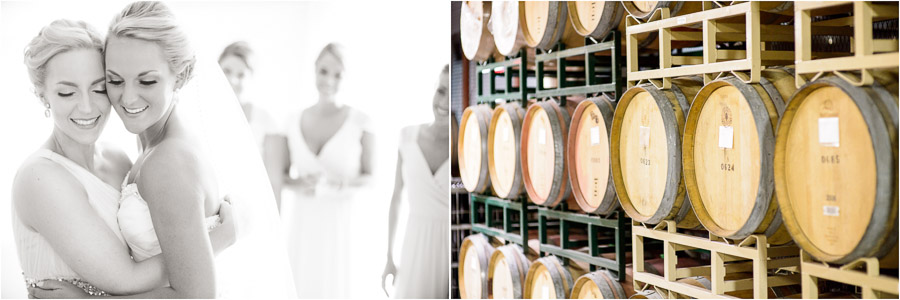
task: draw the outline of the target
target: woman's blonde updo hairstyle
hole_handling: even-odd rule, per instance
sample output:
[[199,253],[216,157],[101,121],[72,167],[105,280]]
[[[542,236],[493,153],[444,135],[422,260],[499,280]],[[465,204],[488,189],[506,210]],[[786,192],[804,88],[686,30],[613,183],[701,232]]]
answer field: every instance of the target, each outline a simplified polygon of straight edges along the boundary
[[104,45],[102,37],[98,31],[83,21],[78,21],[59,19],[41,29],[38,35],[25,47],[24,56],[24,62],[27,68],[29,76],[37,96],[41,97],[45,87],[46,73],[46,66],[49,61],[58,54],[78,49],[93,49],[102,53]]
[[172,11],[162,2],[154,1],[139,1],[130,4],[124,8],[120,14],[115,17],[110,26],[108,36],[132,38],[157,43],[161,48],[171,70],[176,73],[179,81],[175,88],[180,88],[191,79],[196,59],[193,50],[188,41],[187,37],[178,24]]

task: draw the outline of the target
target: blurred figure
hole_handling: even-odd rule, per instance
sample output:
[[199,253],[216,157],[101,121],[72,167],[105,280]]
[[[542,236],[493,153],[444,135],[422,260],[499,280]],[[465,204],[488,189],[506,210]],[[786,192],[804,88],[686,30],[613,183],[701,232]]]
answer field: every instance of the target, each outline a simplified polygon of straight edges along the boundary
[[248,98],[244,92],[246,87],[251,80],[254,70],[254,52],[247,42],[241,41],[237,41],[227,46],[220,55],[218,61],[221,68],[241,105],[243,111],[257,145],[261,153],[265,153],[264,145],[265,137],[275,132],[276,128],[270,114],[259,106],[252,103]]
[[344,70],[343,56],[338,46],[332,43],[323,48],[315,62],[316,84],[319,95],[318,102],[287,120],[286,136],[275,139],[273,147],[266,156],[267,168],[276,196],[281,196],[281,211],[286,230],[288,245],[298,296],[302,298],[346,298],[350,295],[346,283],[350,275],[350,249],[353,229],[351,225],[350,211],[357,191],[371,180],[374,139],[372,133],[372,120],[360,110],[338,103],[336,95]]
[[[449,78],[449,66],[445,65],[436,88],[432,104],[434,116],[434,123],[409,126],[402,129],[398,156],[394,191],[390,207],[387,261],[382,279],[382,285],[389,274],[393,274],[395,287],[394,298],[449,298],[449,255],[446,250],[449,246],[449,232],[448,201],[450,176],[449,167],[449,96],[448,92]],[[402,191],[409,204],[409,213],[399,270],[393,260],[393,248]]]

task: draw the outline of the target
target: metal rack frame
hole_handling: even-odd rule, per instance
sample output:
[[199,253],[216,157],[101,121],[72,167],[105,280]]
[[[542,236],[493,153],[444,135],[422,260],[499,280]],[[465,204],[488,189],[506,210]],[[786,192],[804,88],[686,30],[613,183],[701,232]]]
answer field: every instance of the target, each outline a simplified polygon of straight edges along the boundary
[[[561,257],[590,263],[590,270],[595,271],[598,266],[616,272],[619,281],[625,280],[626,256],[627,249],[630,245],[630,221],[621,210],[617,211],[615,216],[605,217],[578,212],[567,211],[565,207],[561,209],[552,209],[545,207],[538,207],[540,251],[544,253],[549,253]],[[587,225],[587,229],[589,253],[585,253],[570,249],[573,245],[569,238],[569,227],[573,224]],[[560,246],[550,244],[548,240],[548,229],[547,222],[549,218],[559,220],[560,238]],[[604,249],[599,246],[598,233],[601,228],[613,229],[614,233],[615,245]],[[601,257],[600,254],[615,251],[615,260]],[[565,202],[559,206],[566,206]]]

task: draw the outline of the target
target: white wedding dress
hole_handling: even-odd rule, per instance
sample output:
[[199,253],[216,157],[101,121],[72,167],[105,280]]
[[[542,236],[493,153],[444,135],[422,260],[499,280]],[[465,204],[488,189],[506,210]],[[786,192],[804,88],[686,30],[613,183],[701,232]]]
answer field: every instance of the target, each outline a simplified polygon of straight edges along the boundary
[[[178,113],[184,115],[185,125],[200,136],[195,142],[209,149],[202,157],[209,160],[216,178],[220,195],[228,195],[232,201],[237,233],[236,242],[215,257],[217,298],[248,298],[279,299],[296,297],[281,226],[273,194],[257,147],[239,104],[218,65],[213,61],[198,59],[194,77],[178,94]],[[134,183],[128,183],[126,176],[118,214],[119,227],[135,259],[142,260],[161,252],[147,204],[140,195],[140,187]],[[215,216],[206,219],[207,225],[216,224]]]
[[360,176],[362,148],[361,139],[364,132],[371,132],[371,120],[360,111],[351,108],[343,124],[322,147],[317,155],[308,146],[300,128],[302,112],[288,119],[286,131],[291,161],[290,171],[292,177],[320,174],[319,184],[313,189],[296,186],[285,186],[282,195],[282,215],[298,298],[349,298],[351,293],[348,282],[351,275],[351,251],[354,228],[350,214],[358,190],[351,187],[337,187],[327,184],[325,178],[331,178],[347,181]]
[[449,293],[449,234],[449,210],[448,205],[449,191],[449,158],[433,174],[417,140],[419,130],[423,126],[410,126],[402,129],[399,149],[402,162],[401,170],[403,179],[404,199],[408,200],[409,214],[401,255],[395,282],[395,298],[449,298]]
[[[44,237],[39,233],[28,227],[19,219],[13,202],[12,226],[18,254],[26,285],[33,284],[46,279],[61,279],[74,284],[89,293],[96,295],[106,295],[103,291],[81,280],[80,275],[70,268]],[[52,161],[58,164],[68,171],[82,186],[87,196],[87,200],[96,213],[124,245],[125,241],[119,230],[116,218],[118,207],[119,190],[106,183],[87,170],[67,158],[48,149],[39,149],[28,160],[43,159]],[[48,182],[48,187],[52,186]]]

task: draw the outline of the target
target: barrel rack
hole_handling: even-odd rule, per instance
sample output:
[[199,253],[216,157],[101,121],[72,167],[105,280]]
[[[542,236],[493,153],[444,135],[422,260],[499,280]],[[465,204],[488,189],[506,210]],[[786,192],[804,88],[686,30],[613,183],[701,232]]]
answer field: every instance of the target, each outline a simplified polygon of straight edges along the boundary
[[[523,48],[519,52],[518,57],[508,57],[503,61],[495,62],[493,57],[488,59],[485,63],[476,66],[476,81],[477,91],[476,98],[478,103],[493,103],[496,99],[515,100],[522,100],[526,99],[529,92],[527,85],[527,79],[529,74],[528,65],[528,50]],[[502,69],[503,85],[504,89],[501,91],[497,89],[497,74]],[[518,90],[513,90],[513,78],[518,78],[519,82]],[[488,89],[486,93],[484,89],[485,78],[484,74],[489,74],[487,79]]]
[[[867,1],[828,1],[824,2],[794,2],[796,23],[794,32],[795,36],[796,84],[798,88],[809,81],[813,81],[825,74],[832,72],[843,79],[857,86],[871,85],[874,80],[870,70],[880,68],[897,68],[900,64],[900,57],[897,40],[882,40],[873,38],[873,20],[898,19],[898,11],[896,7],[885,3],[875,3]],[[848,35],[853,37],[851,48],[854,52],[852,56],[817,59],[813,59],[811,38],[813,33],[826,33],[840,35]],[[852,6],[853,16],[812,23],[813,10],[833,8],[842,6]],[[859,79],[845,76],[842,72],[857,71],[861,72]]]
[[862,291],[862,298],[866,299],[881,298],[897,298],[900,281],[895,277],[880,275],[880,268],[878,258],[862,258],[848,264],[838,267],[832,266],[826,263],[817,261],[809,254],[801,250],[800,254],[801,264],[802,292],[802,299],[818,299],[819,293],[819,283],[818,279],[822,279],[860,287]]
[[[760,73],[764,66],[788,65],[793,63],[795,51],[773,50],[764,49],[765,42],[780,42],[793,41],[793,35],[783,33],[793,31],[793,25],[760,25],[761,6],[766,4],[754,1],[711,9],[671,18],[669,8],[661,8],[654,12],[647,22],[642,22],[630,15],[626,15],[627,88],[649,82],[661,89],[671,89],[671,79],[675,77],[695,75],[702,75],[706,84],[718,77],[734,71],[748,71],[750,76],[747,83],[758,83],[761,77]],[[659,69],[639,70],[638,41],[636,35],[649,32],[659,32]],[[672,41],[702,42],[702,56],[682,56],[672,55]],[[717,42],[744,42],[745,50],[717,49]],[[689,25],[700,25],[703,31],[677,31],[672,29]],[[743,21],[733,21],[737,18],[743,17]]]
[[[520,245],[524,249],[528,248],[529,232],[529,219],[529,215],[533,215],[536,209],[534,205],[529,205],[527,198],[523,196],[517,199],[505,199],[487,195],[469,194],[471,212],[470,217],[473,232],[479,232],[487,235],[504,239]],[[500,209],[502,212],[502,224],[495,224],[496,220],[492,218],[495,209]],[[514,214],[518,216],[518,233],[515,229],[516,225],[513,221]],[[479,219],[480,206],[484,208],[483,221]],[[502,229],[495,228],[496,225],[502,225]]]
[[[799,250],[795,245],[781,246],[769,246],[764,235],[755,234],[741,241],[732,241],[710,234],[708,238],[704,238],[677,232],[675,222],[670,220],[666,220],[654,226],[633,221],[632,235],[633,255],[634,262],[633,267],[634,288],[638,291],[650,288],[667,291],[667,298],[674,298],[673,292],[695,298],[729,299],[735,297],[724,294],[727,292],[753,289],[753,298],[766,299],[768,287],[800,284],[800,274],[780,274],[784,272],[797,272],[800,264]],[[663,241],[664,276],[655,275],[645,271],[644,252],[645,239],[658,240]],[[680,268],[676,267],[677,257],[676,251],[697,249],[709,251],[711,255],[711,265],[694,267]],[[710,276],[711,290],[675,281],[678,279],[693,276]],[[725,280],[725,275],[738,272],[752,272],[752,278],[733,280]],[[774,274],[770,274],[769,270],[775,270]]]
[[[563,44],[558,44],[553,51],[535,55],[537,86],[536,91],[529,96],[534,98],[561,97],[576,94],[614,93],[618,96],[622,94],[624,87],[621,71],[621,33],[614,29],[602,41],[596,42],[590,38],[586,38],[586,46],[568,49],[564,49]],[[583,74],[578,74],[567,70],[568,63],[567,58],[583,56]],[[555,77],[559,83],[554,87],[545,87],[544,78]],[[609,64],[601,64],[599,53],[609,52]],[[597,73],[598,69],[609,72],[608,80],[600,80]],[[584,82],[573,82],[566,79],[573,75],[584,78]],[[552,63],[555,67],[555,75],[550,77],[546,69]],[[566,99],[561,99],[560,103],[564,103]]]
[[[595,215],[568,211],[565,207],[567,203],[563,203],[556,210],[545,207],[538,207],[540,250],[543,256],[547,253],[566,258],[584,262],[590,264],[590,271],[595,271],[598,266],[615,272],[619,281],[625,280],[626,254],[629,242],[630,221],[621,210],[608,217],[602,217]],[[570,240],[570,227],[573,223],[586,226],[587,230],[589,254],[572,249],[577,244]],[[560,246],[552,245],[548,239],[549,233],[548,219],[554,219],[559,220]],[[612,229],[615,245],[601,245],[598,236],[602,228]],[[615,252],[615,259],[608,259],[600,256],[601,254]]]

